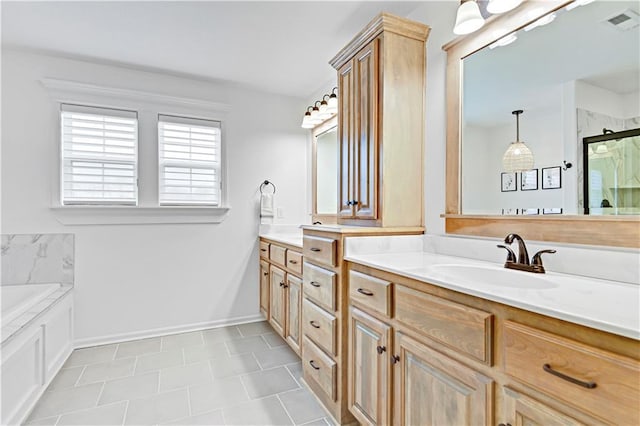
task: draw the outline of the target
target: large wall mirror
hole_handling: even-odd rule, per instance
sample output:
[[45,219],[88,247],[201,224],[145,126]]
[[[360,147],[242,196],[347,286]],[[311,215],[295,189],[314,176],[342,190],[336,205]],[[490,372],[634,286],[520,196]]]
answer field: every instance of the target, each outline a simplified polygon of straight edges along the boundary
[[312,193],[313,201],[313,222],[330,223],[336,223],[337,219],[338,163],[338,149],[337,118],[334,117],[315,128],[312,133],[313,153],[313,160],[312,181],[313,189]]
[[[508,232],[520,232],[533,239],[637,247],[640,242],[640,4],[636,1],[596,1],[586,4],[564,1],[526,2],[509,14],[493,18],[482,30],[444,46],[448,53],[447,208],[447,232],[478,235],[499,236]],[[535,164],[529,171],[511,172],[502,157],[518,135],[532,152]]]

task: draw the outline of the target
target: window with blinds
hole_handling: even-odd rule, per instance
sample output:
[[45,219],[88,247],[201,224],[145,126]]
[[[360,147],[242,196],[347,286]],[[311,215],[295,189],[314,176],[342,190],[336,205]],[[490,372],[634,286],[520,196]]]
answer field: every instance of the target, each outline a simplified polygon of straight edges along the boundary
[[216,121],[159,115],[158,122],[159,166],[159,197],[160,205],[198,205],[219,206],[221,198],[221,123]]
[[62,186],[62,205],[86,204],[109,205],[137,205],[137,165],[138,123],[136,112],[75,105],[61,104]]

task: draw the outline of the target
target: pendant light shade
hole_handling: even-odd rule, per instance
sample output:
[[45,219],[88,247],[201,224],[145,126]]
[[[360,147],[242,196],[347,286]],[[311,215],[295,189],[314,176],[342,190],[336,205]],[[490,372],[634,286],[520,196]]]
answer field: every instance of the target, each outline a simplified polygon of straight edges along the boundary
[[460,5],[457,11],[456,20],[453,32],[457,35],[462,35],[471,33],[477,30],[483,26],[485,21],[480,12],[479,7],[475,0],[467,0]]
[[516,140],[510,144],[502,159],[504,172],[521,172],[533,169],[534,163],[534,157],[532,152],[526,145],[525,143],[519,140],[519,115],[523,113],[523,110],[517,110],[512,112],[516,117]]
[[487,7],[487,11],[493,14],[499,14],[504,13],[513,9],[520,5],[522,2],[522,0],[489,0]]

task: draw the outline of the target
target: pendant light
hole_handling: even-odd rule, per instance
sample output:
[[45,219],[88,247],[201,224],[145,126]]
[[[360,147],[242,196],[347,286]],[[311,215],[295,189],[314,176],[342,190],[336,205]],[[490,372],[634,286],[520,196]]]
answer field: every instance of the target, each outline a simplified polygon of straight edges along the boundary
[[509,172],[521,172],[533,169],[534,163],[534,158],[531,151],[524,142],[520,141],[519,136],[519,115],[523,113],[523,110],[516,110],[511,113],[516,116],[516,140],[510,144],[503,157],[502,162],[504,171]]
[[480,12],[479,7],[475,0],[463,0],[458,9],[457,12],[455,24],[453,31],[455,35],[463,35],[471,33],[479,29],[484,25],[485,21]]
[[493,14],[499,14],[504,13],[513,9],[521,4],[523,0],[489,0],[487,7],[487,11]]

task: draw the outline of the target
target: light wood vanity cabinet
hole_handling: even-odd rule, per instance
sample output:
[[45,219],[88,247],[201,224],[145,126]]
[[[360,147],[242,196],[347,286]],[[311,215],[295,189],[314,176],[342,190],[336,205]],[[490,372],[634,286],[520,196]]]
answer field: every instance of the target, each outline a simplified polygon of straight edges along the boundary
[[394,353],[397,358],[394,374],[395,425],[492,425],[493,413],[493,381],[479,372],[417,340],[396,331]]
[[300,351],[302,331],[301,317],[302,313],[302,281],[303,257],[300,248],[261,238],[259,243],[260,255],[260,311],[273,327],[274,331],[284,338],[291,348],[300,356]]
[[422,24],[382,12],[329,62],[337,70],[339,109],[338,132],[340,145],[338,222],[342,224],[373,226],[421,226],[423,222],[423,144],[426,41],[430,28]]
[[[357,264],[348,263],[350,296],[348,377],[349,381],[349,409],[361,423],[373,425],[566,425],[640,425],[640,342],[635,340],[540,315]],[[365,287],[368,282],[378,284],[367,288],[373,293],[367,300],[352,289]],[[374,302],[378,299],[390,298],[388,305]]]
[[285,287],[286,283],[286,273],[278,267],[272,265],[270,268],[270,315],[269,322],[277,333],[284,337],[286,328],[285,329],[286,307],[287,303]]
[[270,289],[269,268],[269,264],[265,261],[261,260],[260,263],[260,310],[263,315],[267,320],[269,317],[270,300]]
[[390,372],[391,364],[387,355],[392,350],[390,346],[391,338],[391,327],[356,308],[351,307],[350,312],[349,339],[348,400],[350,409],[360,424],[367,425],[390,424]]

